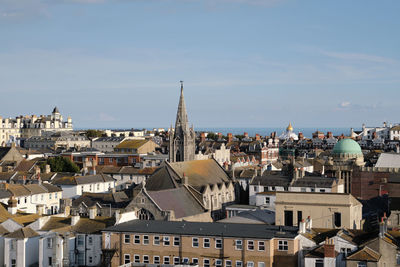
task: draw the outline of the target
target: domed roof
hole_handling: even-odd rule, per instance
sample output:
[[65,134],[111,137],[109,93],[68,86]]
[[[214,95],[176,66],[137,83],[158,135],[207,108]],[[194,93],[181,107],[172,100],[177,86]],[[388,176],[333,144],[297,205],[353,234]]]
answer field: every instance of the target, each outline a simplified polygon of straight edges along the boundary
[[357,142],[352,139],[346,138],[347,139],[343,139],[336,143],[336,144],[333,149],[332,153],[335,154],[362,154],[361,148]]
[[289,124],[287,128],[287,131],[293,131],[293,128],[290,121]]

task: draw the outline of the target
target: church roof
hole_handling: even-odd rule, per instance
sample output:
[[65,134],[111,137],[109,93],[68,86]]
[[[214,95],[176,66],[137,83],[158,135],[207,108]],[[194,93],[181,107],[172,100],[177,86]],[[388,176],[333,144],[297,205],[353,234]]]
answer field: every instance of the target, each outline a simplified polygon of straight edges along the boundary
[[183,83],[181,83],[181,91],[180,98],[178,106],[176,121],[175,128],[175,132],[181,130],[185,132],[189,132],[189,128],[188,119],[185,102],[183,91]]
[[55,106],[52,113],[60,113],[57,107],[58,106]]
[[213,158],[208,160],[197,160],[181,162],[169,163],[159,169],[151,176],[150,176],[146,182],[146,186],[147,190],[159,190],[171,188],[176,188],[178,183],[180,183],[185,174],[188,179],[188,184],[198,190],[207,185],[212,185],[230,182],[229,178],[227,174]]

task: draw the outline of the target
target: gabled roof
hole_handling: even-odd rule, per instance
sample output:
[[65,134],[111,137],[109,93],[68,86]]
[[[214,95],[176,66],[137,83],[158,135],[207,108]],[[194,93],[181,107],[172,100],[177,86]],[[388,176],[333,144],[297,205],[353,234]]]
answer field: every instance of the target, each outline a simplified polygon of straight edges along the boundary
[[114,148],[119,149],[125,148],[128,149],[137,149],[144,145],[145,144],[151,140],[147,140],[145,139],[143,140],[126,140],[121,143]]
[[188,183],[195,188],[199,189],[204,186],[209,185],[215,185],[231,181],[227,174],[217,162],[213,159],[209,159],[207,160],[197,160],[181,162],[167,163],[166,166],[169,166],[179,177],[181,179],[186,175],[188,179]]
[[76,185],[89,184],[103,182],[108,182],[115,181],[113,178],[108,175],[104,174],[98,174],[94,175],[80,176],[65,177],[54,179],[51,184],[58,185]]
[[177,181],[180,180],[179,176],[175,173],[172,170],[169,166],[164,166],[155,171],[146,181],[146,189],[149,190],[154,190],[152,191],[160,190],[176,188],[178,187]]
[[[321,245],[308,252],[305,256],[307,258],[324,258],[325,250],[324,252],[324,247],[325,246]],[[339,253],[336,250],[335,253],[335,257],[337,257]]]
[[108,227],[114,225],[115,221],[115,218],[97,216],[95,219],[83,218],[81,217],[77,223],[72,228],[73,231],[79,233],[84,233],[89,234],[98,233]]
[[15,169],[15,171],[20,171],[27,172],[31,170],[37,162],[38,161],[32,160],[25,160],[25,159],[21,161]]
[[174,211],[175,218],[179,218],[186,217],[202,213],[204,213],[206,210],[195,198],[187,189],[185,186],[171,189],[156,191],[147,191],[147,193],[156,204],[164,211],[170,210]]
[[39,236],[39,234],[35,231],[29,227],[23,227],[7,235],[6,238],[10,238],[21,239],[29,238]]
[[357,261],[377,262],[378,262],[381,256],[382,255],[374,250],[373,250],[367,246],[365,246],[360,249],[356,251],[350,255],[346,257],[346,260]]

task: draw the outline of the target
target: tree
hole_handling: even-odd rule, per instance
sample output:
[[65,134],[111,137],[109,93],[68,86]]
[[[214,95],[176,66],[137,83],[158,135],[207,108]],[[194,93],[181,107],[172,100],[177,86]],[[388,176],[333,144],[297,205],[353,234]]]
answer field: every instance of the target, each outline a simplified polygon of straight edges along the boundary
[[106,134],[105,133],[105,132],[101,130],[98,130],[91,129],[87,130],[85,134],[88,138],[101,137]]
[[68,158],[67,158],[60,156],[56,156],[58,157],[54,157],[47,159],[47,164],[49,164],[52,172],[71,172],[78,173],[80,170],[78,166]]

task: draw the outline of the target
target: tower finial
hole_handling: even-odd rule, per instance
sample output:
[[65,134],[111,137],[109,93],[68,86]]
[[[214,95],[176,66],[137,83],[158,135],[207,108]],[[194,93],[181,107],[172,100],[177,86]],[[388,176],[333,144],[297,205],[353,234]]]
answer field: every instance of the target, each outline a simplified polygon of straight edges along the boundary
[[181,91],[183,91],[183,81],[182,80],[180,81],[181,85]]

